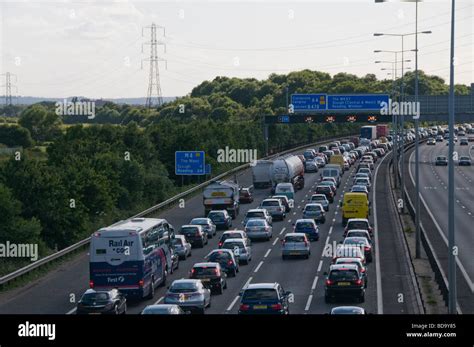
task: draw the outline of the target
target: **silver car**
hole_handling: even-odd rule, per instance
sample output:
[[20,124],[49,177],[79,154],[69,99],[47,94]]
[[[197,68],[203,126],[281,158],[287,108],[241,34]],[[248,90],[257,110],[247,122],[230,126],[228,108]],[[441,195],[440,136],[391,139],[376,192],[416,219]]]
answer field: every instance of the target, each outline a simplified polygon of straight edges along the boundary
[[185,260],[189,255],[190,257],[192,253],[191,249],[192,247],[191,245],[186,239],[184,235],[175,235],[175,236],[172,240],[172,245],[176,253],[179,257],[181,260]]
[[311,253],[310,247],[310,243],[305,233],[287,233],[282,241],[282,259],[284,260],[291,256],[304,256],[307,260]]
[[247,235],[250,239],[264,239],[269,240],[273,237],[272,230],[272,226],[267,223],[266,220],[260,219],[250,219],[247,223],[245,227],[245,231]]
[[281,220],[284,220],[286,216],[286,209],[283,205],[279,199],[275,199],[271,198],[272,199],[267,199],[263,200],[260,206],[261,209],[265,209],[269,212],[273,219],[277,218]]
[[326,212],[329,211],[329,202],[325,195],[323,194],[313,194],[309,200],[312,203],[316,203],[321,204]]
[[259,209],[252,209],[248,210],[244,219],[241,223],[245,226],[248,220],[251,219],[265,219],[271,226],[272,224],[272,217],[269,212],[265,209]]
[[166,304],[171,304],[178,305],[183,311],[200,313],[204,314],[206,308],[210,306],[211,302],[211,294],[210,290],[204,287],[201,280],[191,279],[183,279],[179,280],[174,280],[165,295],[164,302]]
[[237,239],[231,238],[225,240],[221,248],[224,249],[232,250],[236,259],[238,258],[239,264],[248,264],[252,257],[252,252],[251,247],[248,242],[244,239]]
[[204,232],[206,232],[208,236],[209,239],[216,235],[216,226],[213,221],[209,218],[194,218],[190,221],[189,225],[201,225],[203,228]]

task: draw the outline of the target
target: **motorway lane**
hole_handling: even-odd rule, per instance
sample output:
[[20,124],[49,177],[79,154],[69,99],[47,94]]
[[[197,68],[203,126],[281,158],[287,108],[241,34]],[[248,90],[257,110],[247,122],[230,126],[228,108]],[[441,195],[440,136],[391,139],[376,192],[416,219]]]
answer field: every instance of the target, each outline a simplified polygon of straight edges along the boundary
[[[474,179],[474,166],[468,167],[461,167],[455,166],[455,193],[456,243],[459,248],[459,259],[467,274],[471,282],[474,277],[474,262],[472,262],[472,250],[474,246],[474,237],[472,231],[472,224],[474,221],[474,187],[472,183]],[[421,160],[420,169],[420,180],[421,194],[447,239],[448,217],[447,213],[448,209],[447,191],[448,183],[448,167],[435,166],[433,162],[436,155],[448,155],[448,146],[443,142],[433,146],[422,145],[420,148],[420,156]],[[468,155],[470,146],[460,146],[456,144],[455,149],[459,154],[459,156]],[[414,173],[414,161],[410,159],[411,172]]]
[[[303,207],[310,195],[309,188],[313,189],[320,174],[306,174],[306,187],[296,193],[295,206],[285,221],[274,223],[274,238],[269,242],[256,242],[252,243],[253,259],[249,265],[243,265],[237,277],[229,279],[228,288],[222,296],[213,296],[212,305],[208,313],[235,313],[238,307],[237,296],[246,282],[278,281],[287,289],[295,293],[295,302],[292,306],[292,313],[327,313],[334,304],[328,305],[324,303],[324,279],[323,272],[328,269],[330,258],[321,259],[321,255],[327,236],[331,230],[330,242],[342,240],[342,229],[338,212],[338,202],[344,189],[350,189],[350,184],[346,184],[350,174],[346,172],[341,186],[338,190],[337,201],[331,205],[326,224],[322,225],[320,241],[312,243],[312,255],[308,261],[302,259],[282,261],[279,242],[283,234],[293,229],[291,223],[301,216]],[[22,289],[7,300],[1,300],[0,313],[54,313],[58,314],[73,313],[75,304],[70,301],[72,294],[77,298],[88,288],[88,257],[84,253],[65,267],[61,267],[33,284]],[[158,215],[160,217],[165,218],[178,229],[195,217],[202,216],[203,211],[201,194],[186,201],[184,208],[175,207]],[[180,267],[168,279],[168,285],[173,279],[186,278],[193,264],[202,260],[209,251],[217,247],[218,238],[212,238],[204,249],[193,249],[192,256],[185,261],[180,262]],[[369,286],[364,307],[370,312],[376,312],[375,277],[374,262],[369,267]],[[248,209],[255,207],[271,193],[267,190],[255,190],[255,202],[241,205],[241,212],[237,219],[233,221],[233,227],[241,228],[240,222]],[[154,300],[129,303],[129,313],[139,313],[146,305],[161,302],[167,288],[156,288]],[[238,175],[239,184],[246,186],[251,185],[251,174],[249,169]]]

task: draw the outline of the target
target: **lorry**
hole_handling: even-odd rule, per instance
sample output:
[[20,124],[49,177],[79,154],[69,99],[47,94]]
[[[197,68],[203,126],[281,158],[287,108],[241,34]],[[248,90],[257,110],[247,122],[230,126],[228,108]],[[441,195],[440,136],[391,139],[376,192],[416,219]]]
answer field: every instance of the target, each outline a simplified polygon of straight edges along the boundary
[[364,138],[367,139],[372,140],[377,138],[376,127],[377,126],[362,126],[361,129],[360,138]]
[[273,162],[270,170],[270,174],[272,183],[272,191],[273,193],[275,188],[278,183],[292,183],[295,189],[302,189],[304,186],[304,164],[298,156],[294,155],[287,155],[280,157],[276,158]]
[[389,128],[387,124],[378,124],[380,125],[376,125],[376,134],[377,138],[386,137],[388,134],[389,136]]
[[340,165],[338,164],[328,164],[321,170],[321,174],[320,175],[321,179],[325,177],[332,177],[336,179],[336,183],[337,187],[339,187],[341,182],[341,178],[343,171]]
[[203,201],[205,213],[206,218],[211,210],[227,210],[232,219],[234,220],[239,213],[239,192],[240,188],[238,184],[234,182],[230,181],[217,181],[210,184],[204,188],[203,195]]
[[253,181],[253,185],[255,189],[270,187],[272,183],[271,179],[270,172],[272,165],[272,160],[257,160],[254,166],[251,167]]

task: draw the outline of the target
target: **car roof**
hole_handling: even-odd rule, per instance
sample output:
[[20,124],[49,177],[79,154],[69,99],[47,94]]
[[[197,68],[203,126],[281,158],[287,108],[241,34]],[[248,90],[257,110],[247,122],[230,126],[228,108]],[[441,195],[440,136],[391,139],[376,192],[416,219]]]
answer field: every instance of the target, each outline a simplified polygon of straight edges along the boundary
[[174,280],[172,283],[172,285],[177,284],[186,283],[190,283],[197,284],[201,282],[200,280],[194,279],[177,279],[179,280]]
[[232,256],[233,256],[233,252],[231,250],[227,249],[224,249],[220,248],[222,249],[217,249],[211,250],[208,254],[208,256],[213,254],[214,253],[226,253]]
[[331,265],[330,266],[330,271],[334,270],[349,269],[355,270],[358,271],[358,266],[355,264],[333,264]]
[[272,201],[280,202],[280,200],[276,198],[266,198],[268,199],[264,199],[262,202],[262,203],[266,201],[271,201],[274,202]]
[[362,266],[362,260],[360,258],[348,257],[343,257],[336,259],[336,264],[339,265],[337,263],[352,262],[357,262],[361,264]]
[[219,267],[220,265],[219,263],[215,262],[201,262],[200,263],[196,263],[193,265],[193,269],[195,267]]
[[109,294],[110,292],[115,290],[116,289],[111,289],[97,290],[90,288],[91,289],[87,289],[84,293],[85,294],[104,293],[108,293]]
[[251,283],[247,285],[244,289],[244,290],[251,289],[275,289],[278,287],[278,283],[274,282],[276,283]]
[[348,221],[348,223],[358,221],[364,221],[368,223],[368,219],[364,218],[350,218]]
[[301,218],[303,219],[297,219],[297,222],[296,220],[295,224],[305,222],[310,222],[315,224],[315,223],[314,219],[305,218],[307,219]]
[[325,197],[323,198],[327,199],[326,196],[327,195],[321,194],[312,194],[311,198],[316,197]]
[[196,218],[192,218],[192,220],[206,220],[208,222],[212,221],[208,218],[206,217],[194,217]]
[[[222,235],[226,234],[235,233],[239,233],[243,235],[245,235],[245,231],[234,229],[236,230],[228,230],[224,232],[223,233]],[[254,217],[253,219],[255,219]]]
[[184,224],[186,225],[182,225],[181,228],[188,227],[198,228],[202,229],[202,226],[201,225],[193,224]]
[[363,229],[350,229],[352,230],[348,230],[348,234],[354,232],[362,232],[367,234],[368,236],[369,234],[369,232],[367,230]]
[[284,236],[286,237],[291,236],[306,236],[306,234],[304,233],[288,233]]
[[264,212],[267,210],[265,209],[258,208],[256,209],[249,209],[247,212],[247,213],[252,212]]
[[261,223],[266,223],[268,222],[264,219],[258,218],[251,218],[249,219],[248,219],[247,223],[251,222],[252,221],[258,222]]
[[225,245],[225,243],[236,242],[244,243],[244,240],[240,238],[229,238],[225,240],[224,243]]

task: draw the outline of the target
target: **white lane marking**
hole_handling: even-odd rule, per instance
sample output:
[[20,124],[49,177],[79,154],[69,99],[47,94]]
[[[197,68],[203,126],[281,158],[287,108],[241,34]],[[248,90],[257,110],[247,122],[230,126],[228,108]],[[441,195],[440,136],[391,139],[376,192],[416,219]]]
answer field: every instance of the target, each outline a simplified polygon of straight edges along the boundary
[[[420,194],[420,199],[428,213],[430,217],[433,221],[439,233],[447,246],[449,246],[448,241],[444,233],[441,228],[427,204],[422,194]],[[458,256],[456,256],[456,262],[471,291],[474,293],[474,284],[467,273],[467,272],[460,260]],[[410,178],[414,185],[414,179],[410,164],[409,168],[409,172]],[[409,158],[411,162],[414,155],[414,151]],[[444,273],[443,269],[441,269],[443,272]],[[447,187],[444,188],[447,189]]]
[[258,265],[254,271],[254,273],[257,273],[262,265],[263,265],[263,261],[261,261]]
[[332,235],[331,234],[333,230],[333,226],[331,226],[329,230],[328,235]]
[[382,163],[388,156],[385,156],[375,170],[374,174],[375,176],[372,192],[373,196],[374,225],[375,231],[375,246],[376,244],[375,253],[376,280],[377,298],[377,314],[383,314],[383,301],[382,294],[381,271],[380,267],[379,242],[378,235],[379,233],[377,215],[376,192],[377,181],[378,175],[378,171]]
[[232,302],[227,309],[227,311],[231,311],[233,307],[239,298],[239,296],[236,296]]
[[320,260],[318,267],[317,272],[320,272],[323,264],[323,260]]
[[253,278],[254,277],[249,277],[245,284],[243,288],[245,288],[249,285]]
[[268,256],[270,253],[272,249],[270,249],[272,248],[268,249],[264,256],[264,258],[268,257]]
[[66,315],[70,315],[76,312],[77,308],[74,308],[72,309],[66,313]]
[[153,304],[155,305],[159,304],[164,298],[165,297],[161,297]]
[[272,245],[274,246],[278,241],[280,239],[277,237],[274,241]]
[[318,280],[318,276],[315,276],[314,281],[313,279],[313,283],[311,289],[314,290],[315,290],[315,289],[317,285]]
[[288,223],[291,223],[291,219],[290,220],[289,218]]
[[285,227],[283,229],[282,227],[281,233],[280,231],[279,235],[283,234],[286,229]]
[[325,246],[328,245],[330,239],[329,235],[326,239],[325,244]]
[[308,311],[310,307],[313,296],[312,293],[310,296],[309,294],[308,300],[305,307],[305,311]]
[[332,221],[334,223],[336,220],[334,217]]
[[296,215],[296,212],[293,212],[293,215]]
[[[300,209],[301,207],[301,205],[300,205],[296,208]],[[296,214],[296,213],[297,212],[293,213]]]

